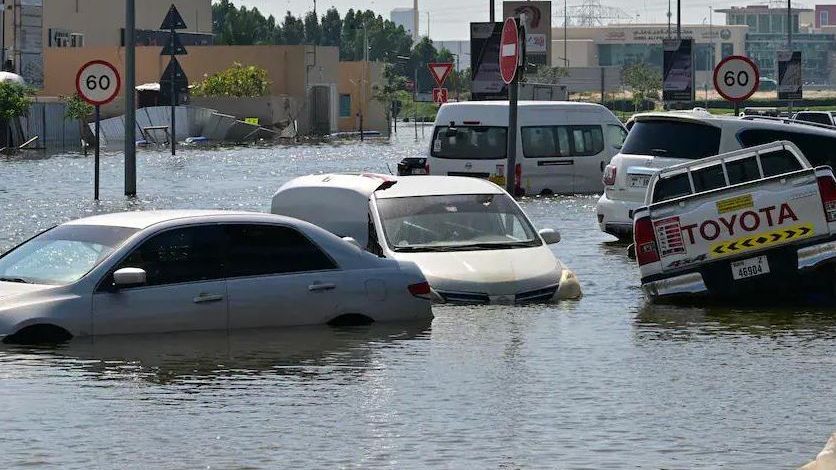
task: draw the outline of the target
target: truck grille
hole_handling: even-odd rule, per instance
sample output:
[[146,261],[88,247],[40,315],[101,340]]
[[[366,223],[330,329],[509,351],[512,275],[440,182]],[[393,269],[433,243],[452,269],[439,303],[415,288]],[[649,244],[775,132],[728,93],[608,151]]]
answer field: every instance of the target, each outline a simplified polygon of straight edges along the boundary
[[542,303],[550,301],[554,296],[559,286],[555,285],[544,288],[516,294],[515,299],[515,303]]

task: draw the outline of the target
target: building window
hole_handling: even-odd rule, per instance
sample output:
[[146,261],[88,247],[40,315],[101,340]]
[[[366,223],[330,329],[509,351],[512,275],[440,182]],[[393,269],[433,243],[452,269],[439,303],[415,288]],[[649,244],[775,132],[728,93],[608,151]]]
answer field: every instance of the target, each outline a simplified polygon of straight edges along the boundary
[[734,44],[732,43],[722,43],[721,46],[721,54],[723,59],[732,55],[734,55]]
[[352,113],[351,112],[351,94],[341,94],[339,98],[339,117],[351,117]]
[[819,12],[820,16],[820,26],[827,26],[829,23],[829,12],[826,10]]

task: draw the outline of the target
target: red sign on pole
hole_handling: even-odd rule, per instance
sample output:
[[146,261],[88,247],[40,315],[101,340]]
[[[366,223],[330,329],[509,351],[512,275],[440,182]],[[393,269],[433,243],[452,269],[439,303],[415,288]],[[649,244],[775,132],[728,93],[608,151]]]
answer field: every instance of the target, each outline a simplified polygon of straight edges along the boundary
[[499,64],[501,73],[503,80],[506,84],[510,84],[515,78],[519,61],[519,35],[517,23],[515,18],[510,17],[505,20],[503,27],[500,44]]
[[429,63],[428,67],[432,75],[436,82],[438,87],[442,87],[445,81],[450,74],[453,67],[453,63]]
[[432,93],[433,97],[433,102],[440,104],[446,103],[448,100],[448,88],[434,88]]

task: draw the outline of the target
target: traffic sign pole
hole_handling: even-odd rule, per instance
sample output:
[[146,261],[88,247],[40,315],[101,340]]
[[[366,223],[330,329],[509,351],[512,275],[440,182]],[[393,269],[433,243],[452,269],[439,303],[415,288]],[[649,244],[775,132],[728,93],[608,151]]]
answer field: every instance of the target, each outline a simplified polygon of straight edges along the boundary
[[524,62],[521,44],[525,42],[525,34],[517,19],[508,17],[505,21],[500,42],[500,53],[499,62],[502,78],[508,86],[509,102],[509,121],[507,135],[507,156],[505,182],[506,191],[513,196],[517,196],[516,173],[517,127],[518,117],[518,86],[520,71],[520,64]]
[[94,200],[99,201],[100,173],[100,105],[95,105],[95,142],[94,181]]
[[[175,73],[173,68],[172,73],[170,77],[171,81],[171,134],[170,138],[171,142],[171,155],[176,156],[176,111],[177,99]],[[172,52],[175,50],[175,45],[176,31],[172,28],[170,31]]]

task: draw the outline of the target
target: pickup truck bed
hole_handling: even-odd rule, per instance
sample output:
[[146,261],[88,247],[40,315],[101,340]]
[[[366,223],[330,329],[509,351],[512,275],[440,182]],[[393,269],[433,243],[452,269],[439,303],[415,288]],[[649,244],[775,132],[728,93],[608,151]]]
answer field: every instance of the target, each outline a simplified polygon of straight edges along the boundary
[[836,180],[830,167],[813,168],[797,147],[788,142],[777,142],[694,161],[664,169],[651,177],[644,207],[637,210],[634,217],[634,240],[644,291],[653,298],[705,295],[715,298],[745,300],[802,295],[811,293],[833,295],[836,269]]

